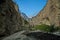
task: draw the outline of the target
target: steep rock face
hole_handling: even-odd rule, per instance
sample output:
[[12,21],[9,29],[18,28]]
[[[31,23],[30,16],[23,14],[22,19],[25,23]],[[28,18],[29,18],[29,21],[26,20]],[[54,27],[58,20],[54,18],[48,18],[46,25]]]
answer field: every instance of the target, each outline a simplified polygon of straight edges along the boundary
[[25,13],[21,13],[22,18],[28,21],[28,17]]
[[3,36],[12,34],[17,31],[21,29],[22,23],[22,19],[19,12],[18,13],[18,8],[16,4],[11,0],[0,0],[0,38],[3,34]]
[[40,12],[39,13],[39,14],[31,19],[30,22],[31,25],[38,25],[42,24],[53,25],[54,24],[56,26],[60,26],[60,2],[59,4],[60,1],[58,0],[48,0],[47,4],[46,5],[42,11]]

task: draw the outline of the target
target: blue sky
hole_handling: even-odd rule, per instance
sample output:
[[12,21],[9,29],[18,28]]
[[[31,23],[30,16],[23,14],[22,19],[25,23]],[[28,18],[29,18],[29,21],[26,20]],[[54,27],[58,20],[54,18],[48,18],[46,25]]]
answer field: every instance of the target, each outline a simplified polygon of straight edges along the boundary
[[37,15],[39,12],[40,11],[43,9],[47,2],[47,0],[14,0],[14,3],[15,1],[17,5],[18,3],[19,9],[20,11],[24,13],[30,18]]

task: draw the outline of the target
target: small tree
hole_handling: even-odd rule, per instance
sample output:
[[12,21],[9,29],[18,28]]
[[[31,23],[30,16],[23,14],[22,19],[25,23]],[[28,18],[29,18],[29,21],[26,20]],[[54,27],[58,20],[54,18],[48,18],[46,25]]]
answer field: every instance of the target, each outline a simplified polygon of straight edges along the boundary
[[50,32],[54,32],[55,30],[54,25],[51,25],[50,28]]

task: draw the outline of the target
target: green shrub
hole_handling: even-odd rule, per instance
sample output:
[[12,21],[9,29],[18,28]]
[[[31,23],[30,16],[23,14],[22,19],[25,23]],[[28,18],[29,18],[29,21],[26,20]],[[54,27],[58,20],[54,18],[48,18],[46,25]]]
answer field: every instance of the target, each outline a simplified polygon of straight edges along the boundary
[[60,31],[60,27],[55,27],[55,31]]
[[31,29],[34,30],[39,30],[47,32],[54,32],[60,30],[60,27],[56,27],[53,25],[48,26],[50,25],[48,25],[43,24],[39,25],[33,26],[35,27]]
[[49,25],[51,26],[43,24],[41,25],[37,25],[32,28],[32,30],[39,30],[47,32],[52,32],[50,33],[57,31],[59,31],[60,29],[60,27],[56,27],[53,25]]
[[39,30],[46,31],[46,32],[50,31],[50,27],[47,25],[43,24],[41,25],[37,25],[33,28],[36,30]]
[[25,20],[24,21],[25,24],[29,24],[29,22]]

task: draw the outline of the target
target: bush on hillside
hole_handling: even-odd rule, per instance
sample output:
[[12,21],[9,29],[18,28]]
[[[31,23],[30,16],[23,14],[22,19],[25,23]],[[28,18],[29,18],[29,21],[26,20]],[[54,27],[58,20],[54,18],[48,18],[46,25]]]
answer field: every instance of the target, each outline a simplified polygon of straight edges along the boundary
[[39,30],[47,32],[54,32],[60,29],[60,28],[56,27],[54,29],[54,25],[48,26],[50,25],[41,24],[43,25],[38,25],[34,26],[33,30],[34,29],[35,30]]
[[26,24],[28,24],[30,23],[26,20],[24,20],[25,25]]
[[50,27],[47,25],[43,24],[41,25],[37,25],[33,28],[36,30],[46,31],[50,31]]

